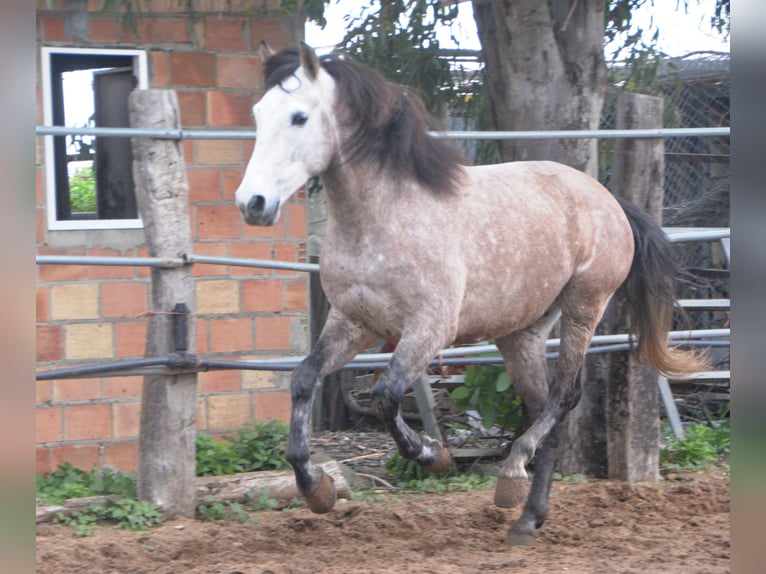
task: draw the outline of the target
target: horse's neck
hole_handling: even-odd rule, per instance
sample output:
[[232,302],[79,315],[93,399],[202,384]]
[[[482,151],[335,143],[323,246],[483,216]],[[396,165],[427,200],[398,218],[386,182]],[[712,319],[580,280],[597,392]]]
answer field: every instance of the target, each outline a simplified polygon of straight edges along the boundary
[[320,177],[326,194],[328,207],[328,216],[345,225],[349,225],[366,220],[378,213],[387,200],[390,193],[389,186],[377,170],[365,163],[335,161]]

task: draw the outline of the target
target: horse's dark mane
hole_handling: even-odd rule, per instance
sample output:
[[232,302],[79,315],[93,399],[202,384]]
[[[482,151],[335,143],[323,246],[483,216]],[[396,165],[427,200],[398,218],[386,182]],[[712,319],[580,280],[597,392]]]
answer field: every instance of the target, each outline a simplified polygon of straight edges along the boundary
[[[461,152],[449,141],[431,137],[425,132],[429,129],[440,129],[438,123],[425,109],[422,101],[407,88],[390,82],[377,72],[355,61],[336,55],[327,55],[320,58],[321,66],[335,79],[340,95],[341,103],[349,124],[357,128],[345,145],[347,160],[372,160],[391,175],[404,179],[413,179],[434,192],[450,192],[457,184],[464,159]],[[264,63],[265,86],[267,90],[280,84],[295,73],[300,63],[298,48],[291,48],[275,54]]]

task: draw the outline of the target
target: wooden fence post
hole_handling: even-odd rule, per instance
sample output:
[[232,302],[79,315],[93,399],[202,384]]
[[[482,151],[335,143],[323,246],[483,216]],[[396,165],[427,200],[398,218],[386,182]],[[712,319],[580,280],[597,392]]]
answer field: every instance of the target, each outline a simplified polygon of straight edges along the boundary
[[[606,424],[608,477],[628,481],[651,481],[659,479],[660,403],[656,372],[624,351],[611,356],[606,388]],[[664,190],[664,141],[658,138],[652,139],[620,138],[615,143],[612,192],[647,211],[657,222],[661,224]],[[622,92],[618,95],[616,129],[662,128],[663,101],[660,97]],[[615,300],[606,317],[611,333],[627,332],[627,321],[623,301]]]
[[[174,376],[150,375],[145,377],[143,385],[139,443],[138,482],[138,498],[159,505],[166,517],[193,516],[195,511],[195,490],[196,404],[197,374],[183,374]],[[192,251],[188,201],[188,188],[181,142],[169,139],[132,138],[134,180],[139,211],[142,218],[150,256],[176,258]],[[195,306],[193,277],[189,266],[174,268],[152,268],[152,305],[147,338],[146,357],[164,356],[176,353],[178,348],[194,353],[195,321],[187,320],[186,341],[174,341],[174,309],[183,303],[193,312]],[[134,90],[129,97],[130,124],[135,128],[180,128],[178,98],[173,90]]]

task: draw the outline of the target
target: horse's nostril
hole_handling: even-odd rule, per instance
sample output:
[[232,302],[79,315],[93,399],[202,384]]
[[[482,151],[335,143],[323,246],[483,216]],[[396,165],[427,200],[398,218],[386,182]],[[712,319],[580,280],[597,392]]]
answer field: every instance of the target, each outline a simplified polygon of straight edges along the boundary
[[249,201],[247,205],[247,209],[249,213],[255,215],[263,212],[265,205],[265,199],[262,195],[257,195],[252,197]]

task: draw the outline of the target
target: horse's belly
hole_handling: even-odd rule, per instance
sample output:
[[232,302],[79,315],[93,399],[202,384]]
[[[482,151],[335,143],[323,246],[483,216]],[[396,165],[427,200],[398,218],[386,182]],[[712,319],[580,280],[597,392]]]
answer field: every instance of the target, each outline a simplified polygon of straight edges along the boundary
[[513,301],[505,301],[499,299],[479,305],[468,303],[463,306],[459,317],[457,337],[455,342],[461,344],[476,342],[499,337],[521,330],[535,323],[555,306],[557,293],[549,293],[542,296],[538,293],[536,297],[519,298]]

